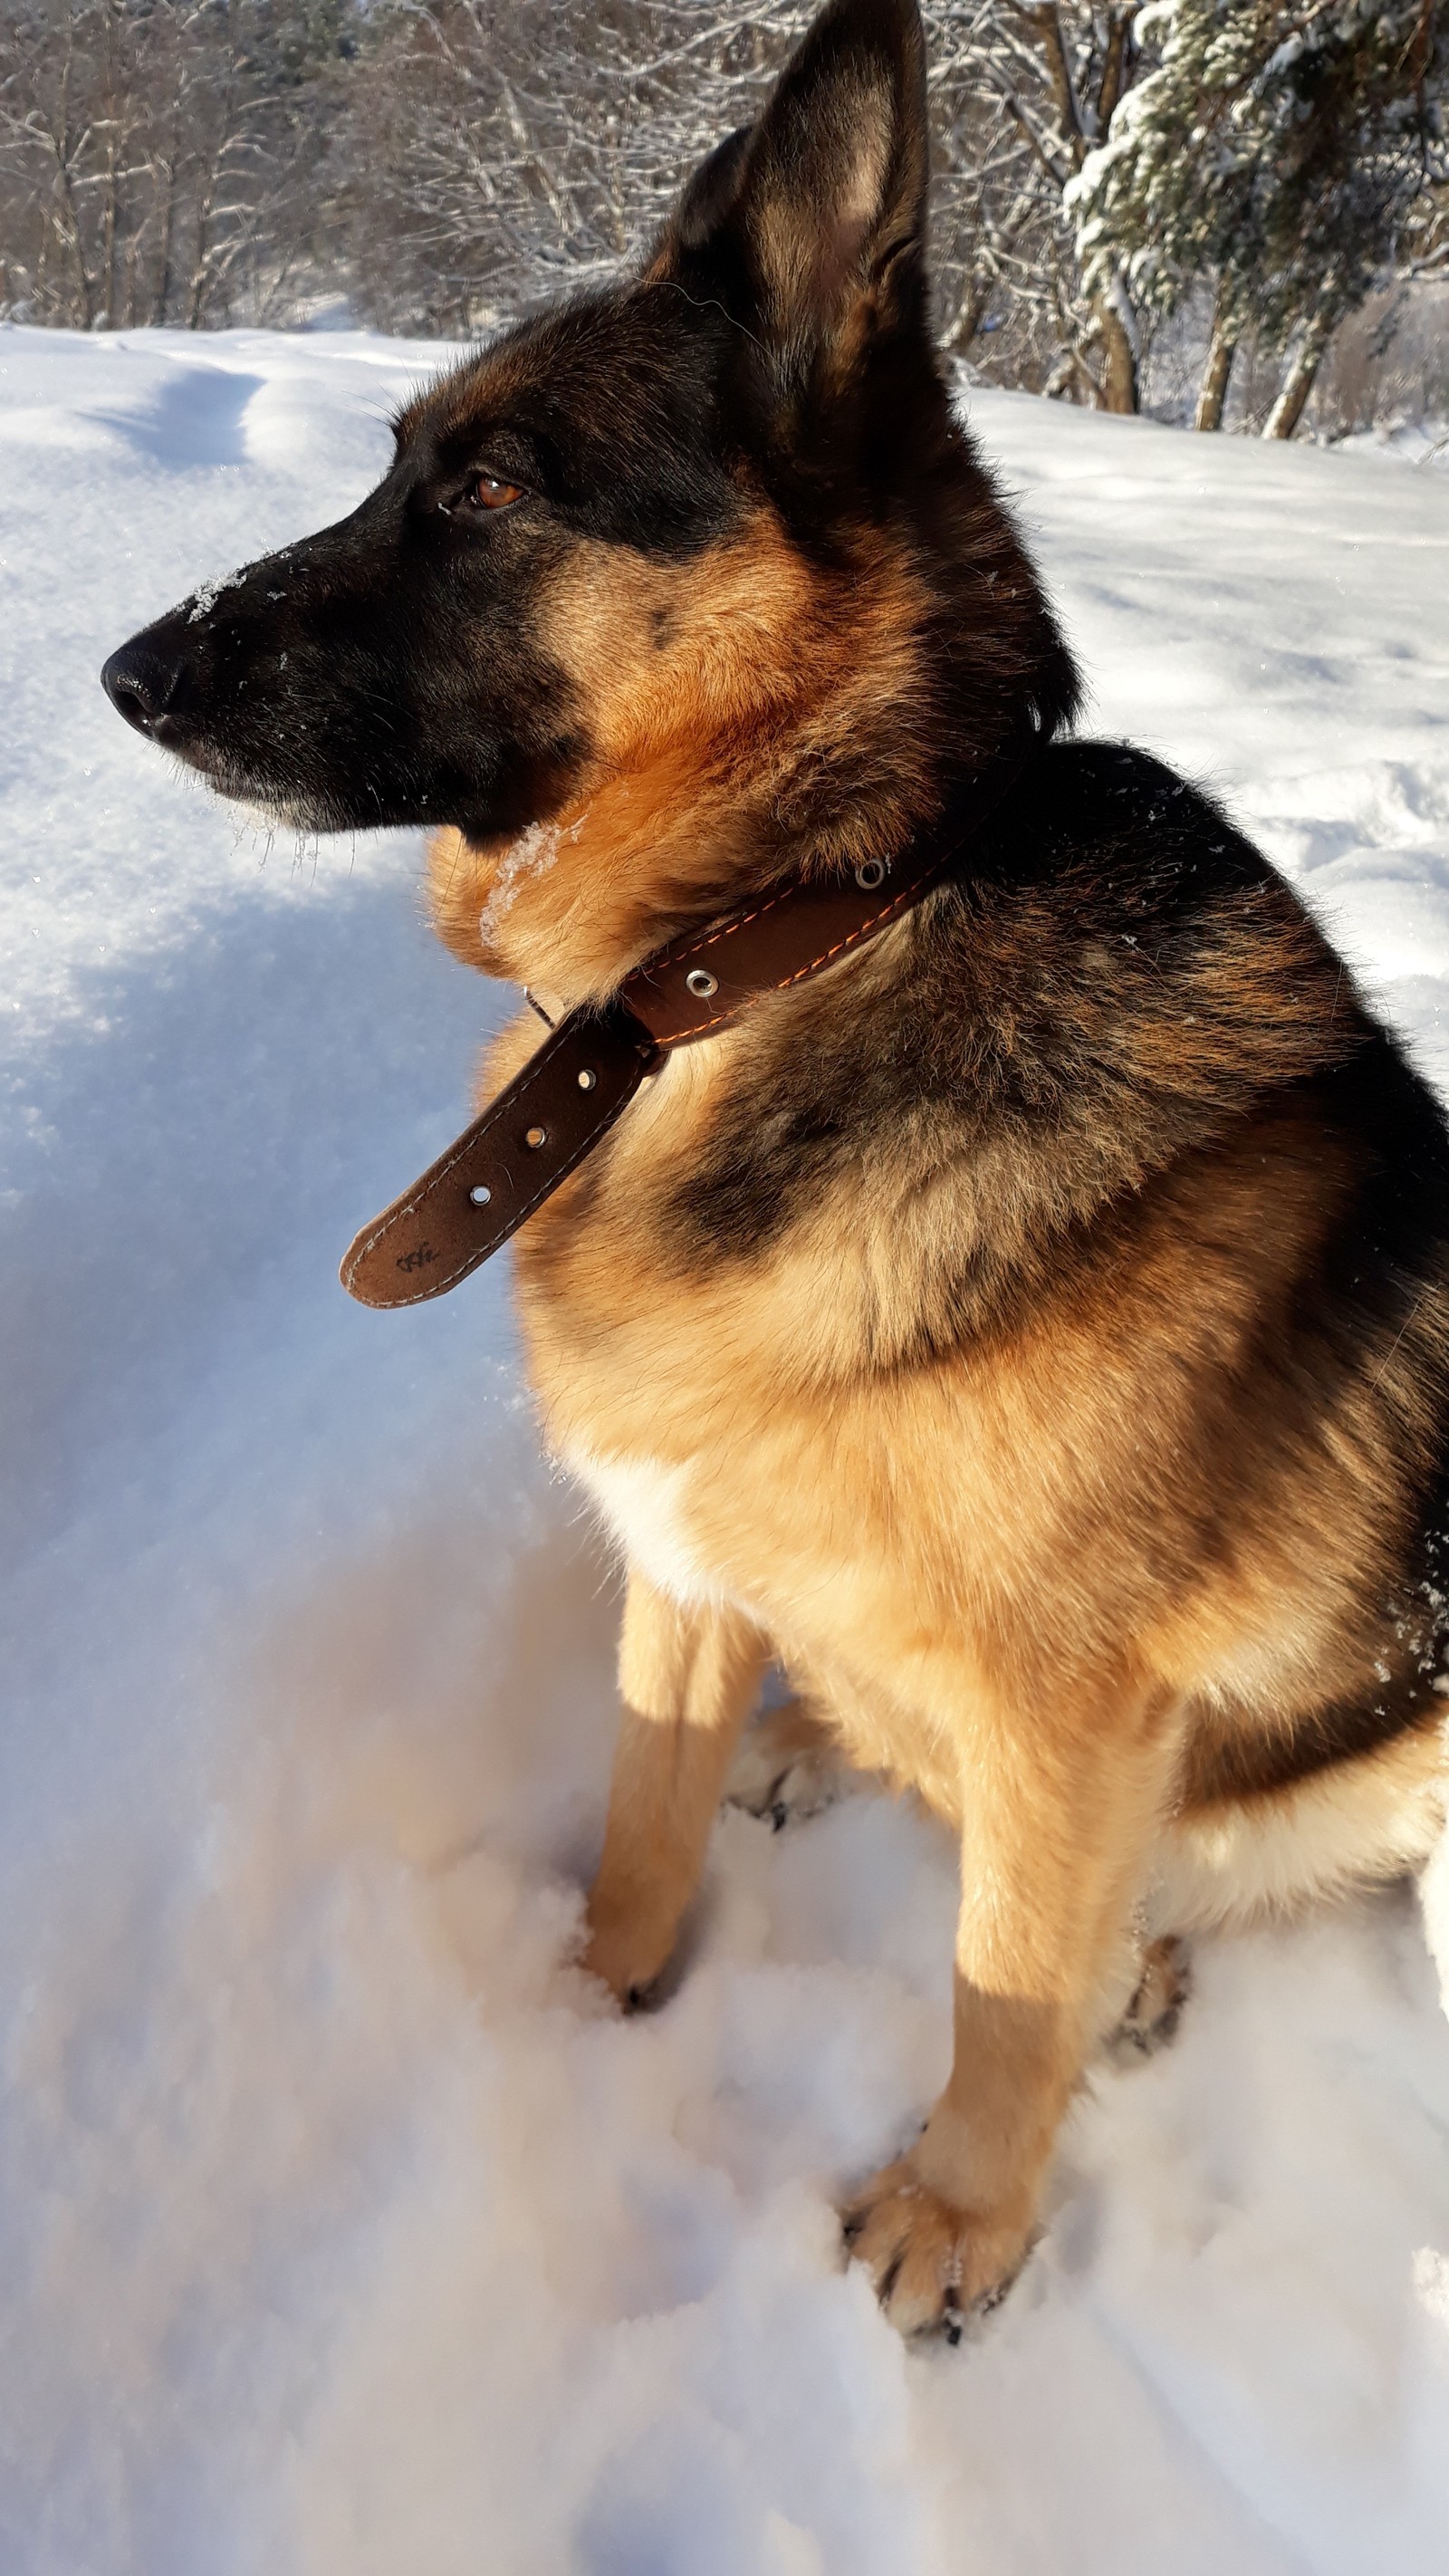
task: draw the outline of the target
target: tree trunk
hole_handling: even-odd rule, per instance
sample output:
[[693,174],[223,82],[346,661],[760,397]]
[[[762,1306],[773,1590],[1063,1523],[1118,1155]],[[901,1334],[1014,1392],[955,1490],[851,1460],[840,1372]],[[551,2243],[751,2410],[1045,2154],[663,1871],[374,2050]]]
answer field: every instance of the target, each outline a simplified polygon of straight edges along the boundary
[[1235,356],[1237,343],[1235,330],[1215,316],[1205,368],[1200,387],[1193,428],[1204,432],[1220,430],[1225,401]]
[[95,318],[91,279],[86,265],[77,207],[63,145],[55,142],[57,172],[54,192],[56,210],[49,218],[49,226],[73,266],[75,277],[76,297],[69,320],[78,321],[81,328],[89,330]]
[[62,70],[58,115],[45,128],[56,162],[55,190],[60,211],[52,219],[57,236],[71,254],[75,269],[81,328],[90,329],[94,319],[94,304],[91,281],[86,264],[80,217],[72,179],[72,161],[84,150],[87,130],[82,119],[82,132],[77,142],[70,120],[72,75],[74,67],[76,38],[73,21],[68,21],[65,58]]
[[117,265],[118,221],[115,136],[112,130],[107,149],[101,233],[100,275],[104,292],[104,310],[100,318],[108,328],[114,328],[117,322],[118,282]]
[[1297,427],[1311,391],[1330,336],[1327,326],[1313,325],[1308,329],[1269,414],[1263,433],[1266,439],[1291,439]]
[[136,228],[129,235],[125,261],[125,290],[123,310],[123,320],[126,328],[134,328],[140,323],[140,277],[143,237],[140,229]]
[[204,299],[209,282],[210,256],[210,223],[215,193],[216,174],[214,166],[203,183],[197,210],[196,246],[187,299],[186,327],[194,331],[201,326]]
[[63,219],[55,220],[54,228],[64,248],[69,254],[75,277],[75,300],[70,318],[86,330],[91,329],[95,316],[91,279],[86,266],[83,244],[73,202],[67,185],[62,192]]
[[1055,0],[1044,0],[1044,4],[1026,12],[1041,38],[1060,132],[1074,169],[1079,169],[1085,156],[1086,146],[1065,38]]
[[1101,390],[1102,406],[1108,412],[1123,415],[1137,414],[1139,407],[1139,391],[1136,353],[1124,321],[1108,297],[1100,296],[1094,300],[1094,312],[1101,333],[1105,364]]
[[1097,134],[1099,140],[1106,138],[1116,108],[1122,97],[1128,33],[1135,11],[1130,6],[1109,17],[1107,38],[1097,99]]
[[971,291],[963,299],[941,336],[941,346],[954,353],[961,354],[967,350],[976,337],[989,300],[989,294]]
[[177,186],[177,160],[172,156],[156,165],[162,186],[161,201],[161,229],[156,288],[152,304],[151,319],[153,326],[165,326],[173,292]]

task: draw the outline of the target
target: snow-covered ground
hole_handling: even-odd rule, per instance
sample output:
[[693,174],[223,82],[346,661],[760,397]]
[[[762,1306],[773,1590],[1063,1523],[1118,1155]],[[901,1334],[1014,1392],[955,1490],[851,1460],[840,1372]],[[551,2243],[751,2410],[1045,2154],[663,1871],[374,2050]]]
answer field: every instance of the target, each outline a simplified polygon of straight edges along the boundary
[[1344,452],[1449,472],[1449,420],[1434,419],[1400,422],[1351,434],[1338,443]]
[[[425,933],[412,838],[267,848],[124,730],[96,686],[104,652],[199,581],[352,506],[386,454],[385,408],[437,353],[352,335],[77,338],[0,330],[3,867],[5,1708],[1,1730],[0,2570],[26,2576],[1009,2576],[1422,2576],[1449,2568],[1449,2036],[1411,1895],[1205,1950],[1178,2046],[1140,2070],[1102,2069],[1069,2124],[1048,2238],[990,2330],[958,2352],[906,2353],[838,2262],[830,2195],[907,2136],[943,2073],[954,1870],[943,1840],[910,1811],[861,1800],[777,1840],[739,1815],[720,1823],[693,1972],[662,2014],[625,2025],[563,1964],[600,1818],[611,1734],[612,1577],[537,1455],[499,1263],[443,1304],[379,1317],[349,1304],[334,1277],[345,1242],[461,1121],[474,1048],[500,1005]],[[1206,439],[989,394],[972,411],[1021,502],[1094,682],[1096,724],[1132,732],[1229,796],[1316,903],[1438,1080],[1449,1084],[1449,484],[1350,455]]]

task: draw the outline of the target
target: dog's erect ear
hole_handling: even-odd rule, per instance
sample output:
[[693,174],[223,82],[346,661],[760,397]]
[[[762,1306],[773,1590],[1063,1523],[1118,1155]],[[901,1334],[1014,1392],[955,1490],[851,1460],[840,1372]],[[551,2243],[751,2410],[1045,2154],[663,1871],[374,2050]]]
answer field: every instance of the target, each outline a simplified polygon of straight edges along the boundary
[[725,222],[737,197],[748,148],[756,130],[750,126],[738,127],[699,164],[687,182],[672,214],[661,249],[690,253],[702,249]]
[[921,306],[929,165],[924,42],[916,0],[832,0],[797,48],[757,124],[730,136],[693,174],[658,248],[652,273],[710,272],[730,309],[792,374],[864,310],[884,325],[913,317]]

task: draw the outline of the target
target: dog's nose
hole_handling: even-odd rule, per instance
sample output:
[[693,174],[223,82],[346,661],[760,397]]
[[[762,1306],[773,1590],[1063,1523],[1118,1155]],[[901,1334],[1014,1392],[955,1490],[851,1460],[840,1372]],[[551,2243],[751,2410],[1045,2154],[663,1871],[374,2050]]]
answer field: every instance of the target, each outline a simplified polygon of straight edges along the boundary
[[165,655],[140,642],[132,640],[109,657],[101,673],[102,684],[116,709],[135,729],[154,739],[165,716],[176,713],[183,689],[185,666],[180,657]]

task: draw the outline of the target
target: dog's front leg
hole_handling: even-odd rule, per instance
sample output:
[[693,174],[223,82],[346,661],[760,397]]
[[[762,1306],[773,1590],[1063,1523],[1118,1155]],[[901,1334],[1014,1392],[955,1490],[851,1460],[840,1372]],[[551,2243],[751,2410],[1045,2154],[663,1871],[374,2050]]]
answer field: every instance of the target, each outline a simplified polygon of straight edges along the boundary
[[869,2181],[845,2212],[847,2243],[871,2273],[887,2315],[907,2335],[944,2326],[955,2338],[961,2315],[993,2305],[1021,2267],[1032,2238],[1039,2194],[1057,2128],[1098,2028],[1101,1994],[1120,1952],[1170,1768],[1174,1737],[1161,1699],[1084,1690],[1065,1694],[1036,1725],[985,1720],[968,1728],[969,1767],[963,1781],[962,1886],[954,1981],[954,2053],[951,2077],[914,2148]]
[[588,1903],[589,1937],[583,1963],[626,2002],[640,1999],[668,1962],[685,1908],[698,1884],[712,1823],[741,1730],[756,1695],[770,1650],[751,1621],[733,1610],[678,1604],[630,1569],[620,1650],[621,1730],[612,1776],[603,1857]]

